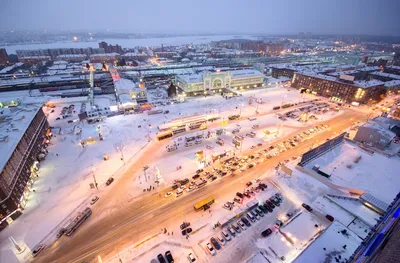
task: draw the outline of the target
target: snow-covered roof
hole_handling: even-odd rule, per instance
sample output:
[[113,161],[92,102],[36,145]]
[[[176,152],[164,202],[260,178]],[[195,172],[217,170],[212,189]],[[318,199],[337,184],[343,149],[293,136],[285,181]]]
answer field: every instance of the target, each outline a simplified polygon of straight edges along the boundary
[[[358,81],[354,81],[353,83],[349,83],[351,84],[358,87],[363,88],[368,88],[377,86],[382,85],[384,85],[384,82],[377,80],[360,80]],[[338,82],[338,79],[332,76],[325,75],[311,72],[302,72],[300,74],[312,77],[314,77],[326,80]]]
[[243,70],[239,70],[231,71],[231,74],[232,78],[238,78],[255,77],[264,77],[264,73],[263,75],[260,71],[254,70],[247,69]]
[[96,57],[113,57],[121,55],[118,53],[113,52],[115,53],[109,53],[97,54],[93,54],[90,56],[91,58]]
[[321,74],[319,74],[308,72],[304,72],[300,74],[308,76],[313,77],[314,77],[326,80],[332,81],[336,81],[337,79],[334,77]]
[[145,57],[149,56],[148,54],[142,53],[128,52],[129,53],[125,53],[125,54],[121,56],[126,57],[134,57],[132,56],[136,57],[140,56]]
[[385,68],[390,69],[395,69],[400,70],[400,66],[388,66]]
[[55,58],[61,58],[59,59],[64,58],[84,58],[87,56],[84,54],[62,54],[64,55],[59,55]]
[[[362,239],[358,237],[355,233],[348,229],[347,227],[336,221],[334,221],[320,236],[312,243],[293,261],[294,263],[313,262],[336,262],[335,259],[338,255],[342,256],[340,262],[343,262],[351,256],[361,243]],[[346,230],[346,235],[342,234],[341,230]],[[343,248],[344,244],[347,247]]]
[[371,194],[367,192],[360,196],[360,199],[371,204],[375,207],[376,207],[382,211],[387,211],[389,204],[383,201]]
[[[400,190],[400,178],[398,175],[398,167],[400,167],[400,162],[399,158],[388,158],[384,155],[376,152],[372,155],[366,152],[355,144],[345,141],[334,148],[305,165],[306,169],[311,170],[317,163],[322,171],[332,171],[331,176],[329,179],[331,183],[343,187],[347,187],[369,192],[383,201],[390,203]],[[362,158],[356,163],[353,161],[360,157]]]
[[203,74],[201,73],[197,74],[192,74],[182,75],[178,75],[177,77],[187,83],[198,83],[203,82]]
[[388,127],[384,127],[381,123],[379,123],[372,121],[370,121],[361,126],[365,128],[370,128],[374,130],[380,134],[381,135],[387,138],[389,141],[393,139],[396,135],[396,134],[388,129]]
[[391,87],[400,86],[400,80],[393,80],[385,82],[384,86],[387,87]]
[[40,55],[38,56],[27,56],[19,57],[19,59],[51,59],[51,58],[50,56]]
[[362,72],[369,71],[376,71],[380,70],[380,67],[378,66],[372,66],[368,67],[365,67],[356,69],[359,71],[364,71]]
[[339,77],[341,75],[349,75],[358,73],[358,71],[356,70],[349,70],[345,71],[341,71],[329,73],[327,74],[332,76]]
[[385,83],[379,80],[357,80],[359,81],[354,81],[353,84],[359,87],[364,88],[368,88],[377,86],[381,85],[385,85],[383,84]]
[[379,71],[375,72],[372,72],[369,74],[374,75],[385,77],[386,77],[394,79],[400,80],[400,75],[393,74],[381,72]]
[[1,71],[0,69],[0,74],[4,74],[14,69],[15,68],[22,66],[25,63],[19,62],[15,64],[4,68]]
[[25,105],[12,108],[0,108],[0,138],[6,138],[5,141],[1,140],[0,143],[0,170],[2,170],[14,151],[15,148],[19,142],[35,116],[37,112],[41,109],[40,105]]
[[6,86],[11,85],[24,84],[34,82],[32,83],[51,82],[59,81],[76,80],[81,80],[79,76],[74,76],[70,74],[61,74],[57,75],[51,76],[36,77],[24,78],[26,77],[21,78],[11,79],[1,79],[0,82],[0,86]]

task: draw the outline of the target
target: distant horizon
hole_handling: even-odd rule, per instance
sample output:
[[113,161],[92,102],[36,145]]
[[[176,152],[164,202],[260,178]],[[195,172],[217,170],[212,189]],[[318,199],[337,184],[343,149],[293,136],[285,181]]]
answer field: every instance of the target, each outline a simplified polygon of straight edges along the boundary
[[348,33],[316,33],[309,31],[302,31],[290,33],[283,33],[243,32],[192,32],[164,32],[139,31],[109,30],[101,30],[79,29],[49,29],[51,30],[43,29],[34,29],[30,30],[0,30],[0,32],[5,33],[19,33],[30,32],[39,34],[54,33],[78,33],[107,34],[107,33],[114,34],[139,34],[150,35],[154,34],[163,35],[185,35],[189,36],[198,35],[205,35],[209,36],[216,35],[244,35],[277,36],[297,36],[301,33],[311,33],[312,36],[347,36],[360,37],[365,36],[388,37],[400,37],[400,31],[398,35],[388,34],[370,34]]

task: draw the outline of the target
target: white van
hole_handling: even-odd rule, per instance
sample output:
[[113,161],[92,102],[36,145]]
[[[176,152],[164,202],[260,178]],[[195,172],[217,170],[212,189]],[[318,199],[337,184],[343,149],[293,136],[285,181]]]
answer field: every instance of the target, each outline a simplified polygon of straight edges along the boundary
[[182,195],[183,194],[183,190],[180,188],[179,187],[176,193],[176,197],[178,197]]
[[249,213],[247,213],[247,217],[253,222],[255,222],[256,221],[254,217],[254,216]]

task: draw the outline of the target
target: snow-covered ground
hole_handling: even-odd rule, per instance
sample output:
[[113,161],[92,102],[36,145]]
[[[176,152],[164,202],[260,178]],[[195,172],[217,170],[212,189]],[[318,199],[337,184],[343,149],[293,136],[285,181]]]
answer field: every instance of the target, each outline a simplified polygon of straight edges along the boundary
[[[56,109],[45,108],[51,126],[56,128],[53,131],[54,136],[48,149],[49,153],[45,161],[41,163],[39,177],[34,186],[36,192],[32,192],[29,198],[23,215],[0,234],[1,250],[2,255],[10,255],[10,262],[16,262],[8,237],[13,236],[16,241],[30,248],[41,242],[52,243],[59,228],[66,225],[72,217],[88,205],[92,196],[98,195],[107,190],[105,183],[110,176],[116,178],[128,168],[130,162],[139,156],[148,145],[156,143],[154,139],[158,131],[157,126],[180,117],[211,113],[220,114],[223,119],[234,114],[242,114],[240,135],[253,130],[258,135],[254,138],[246,138],[242,148],[242,152],[259,143],[270,142],[294,131],[298,126],[283,125],[279,127],[279,134],[264,137],[263,130],[277,130],[277,116],[272,111],[272,107],[280,104],[282,100],[293,103],[316,98],[311,95],[302,95],[295,91],[279,87],[244,92],[243,96],[226,100],[219,96],[200,98],[190,98],[184,103],[156,107],[165,110],[169,110],[169,114],[149,115],[145,114],[121,115],[108,118],[99,123],[91,124],[76,122],[68,123],[69,120],[78,120],[77,115],[84,103],[65,99],[66,103],[62,103],[63,99],[58,99]],[[234,123],[223,126],[228,131],[223,137],[226,143],[223,147],[216,144],[214,138],[201,144],[186,148],[184,147],[174,152],[170,153],[162,149],[155,153],[154,162],[142,165],[149,165],[149,172],[153,172],[156,166],[161,172],[167,185],[180,178],[182,174],[189,174],[198,168],[193,153],[204,149],[209,159],[214,152],[220,153],[233,148],[231,130],[237,127]],[[149,183],[138,173],[132,182],[133,186],[128,194],[132,197],[139,194]],[[115,104],[113,96],[95,96],[95,104],[102,108]],[[61,114],[62,107],[75,104],[75,113],[66,119],[56,120]],[[8,100],[22,96],[31,99],[26,92],[3,93]],[[252,105],[248,104],[250,95],[256,98],[263,98],[264,104],[257,104],[254,100]],[[256,121],[250,121],[245,118],[255,114],[258,108],[259,114]],[[94,177],[100,190],[90,189],[90,184],[94,182]],[[175,167],[182,164],[182,171],[176,173]],[[204,148],[208,144],[215,146],[212,151]],[[80,140],[89,142],[83,147],[79,144]],[[99,141],[99,130],[104,139]],[[37,97],[45,101],[52,98]],[[250,128],[255,124],[260,126],[256,129]],[[106,161],[102,160],[105,155],[110,158]],[[87,111],[90,104],[85,103]]]
[[[338,185],[367,191],[389,204],[400,190],[400,179],[398,176],[398,168],[400,165],[400,159],[397,155],[390,158],[376,152],[371,154],[363,150],[354,144],[348,142],[344,142],[328,152],[307,164],[305,168],[310,170],[315,165],[319,165],[321,170],[331,175],[330,179],[333,183]],[[354,161],[361,156],[361,159],[357,162]]]
[[297,257],[300,252],[317,236],[324,227],[318,219],[312,214],[304,210],[301,214],[296,217],[288,224],[281,227],[279,231],[275,231],[271,236],[265,239],[261,239],[256,243],[258,247],[265,250],[267,254],[267,258],[272,262],[281,262],[281,258],[284,257],[286,261],[290,262]]
[[[345,226],[340,223],[335,221],[311,244],[301,255],[293,261],[297,263],[310,262],[319,262],[332,263],[337,262],[336,257],[341,262],[346,259],[349,258],[359,245],[361,244],[362,240],[353,232],[348,230]],[[343,229],[347,232],[342,233]]]

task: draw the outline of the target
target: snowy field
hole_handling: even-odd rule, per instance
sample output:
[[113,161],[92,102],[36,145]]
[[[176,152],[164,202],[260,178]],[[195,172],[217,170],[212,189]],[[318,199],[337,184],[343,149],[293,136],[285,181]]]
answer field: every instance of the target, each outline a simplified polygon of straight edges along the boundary
[[[314,165],[318,164],[321,170],[332,175],[330,179],[333,183],[338,185],[367,191],[389,204],[400,190],[400,179],[398,176],[398,168],[400,165],[400,158],[396,156],[390,158],[378,153],[370,154],[353,144],[345,142],[307,164],[305,168],[311,170]],[[355,160],[361,157],[357,164]]]

